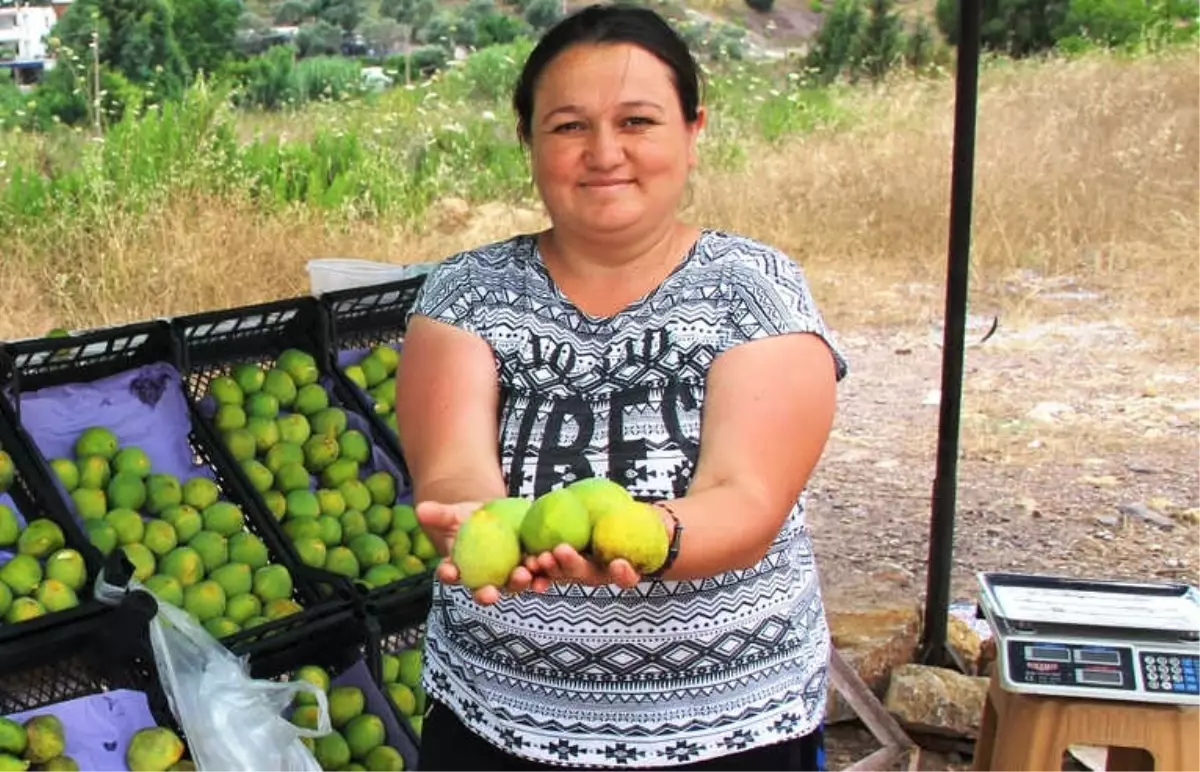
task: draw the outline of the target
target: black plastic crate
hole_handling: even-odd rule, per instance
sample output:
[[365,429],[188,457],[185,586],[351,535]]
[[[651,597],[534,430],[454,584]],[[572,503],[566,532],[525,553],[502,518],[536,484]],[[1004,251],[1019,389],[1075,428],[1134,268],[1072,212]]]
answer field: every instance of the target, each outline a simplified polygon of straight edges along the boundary
[[[160,683],[148,636],[148,624],[156,609],[153,599],[143,592],[129,593],[117,606],[104,606],[102,612],[70,625],[61,625],[40,635],[40,647],[5,654],[5,671],[0,676],[0,716],[24,718],[53,711],[63,721],[66,737],[66,754],[78,757],[80,745],[108,754],[109,768],[123,768],[124,750],[133,728],[153,725],[173,730],[186,744],[186,738],[172,715]],[[85,759],[80,762],[81,768],[90,768]],[[111,721],[105,719],[106,711],[114,716]],[[86,741],[78,736],[86,732]]]
[[[126,389],[120,398],[132,405],[131,397],[150,407],[168,409],[171,400],[177,399],[177,410],[162,416],[178,422],[179,441],[186,432],[186,447],[170,445],[172,460],[190,476],[201,473],[216,482],[220,499],[234,503],[243,511],[245,529],[259,538],[267,549],[269,563],[285,566],[292,578],[292,599],[302,607],[303,611],[224,636],[221,642],[237,652],[252,650],[256,643],[272,634],[299,628],[315,606],[325,602],[347,602],[346,596],[331,599],[319,593],[312,571],[298,562],[273,525],[272,518],[246,490],[239,476],[231,473],[224,459],[212,449],[216,446],[183,391],[176,342],[167,321],[151,321],[81,333],[67,338],[46,338],[7,343],[0,362],[8,366],[0,375],[0,388],[8,399],[0,400],[15,418],[14,429],[37,466],[47,490],[51,490],[82,532],[82,521],[74,501],[50,468],[48,454],[42,447],[48,441],[49,421],[40,434],[32,425],[31,402],[41,390],[59,386],[83,386],[114,387],[113,395],[98,401],[101,406],[121,407],[115,386]],[[121,441],[121,428],[100,414],[88,413],[76,423],[111,427]],[[148,431],[157,437],[160,433],[158,424],[151,424]],[[58,435],[53,440],[61,445],[65,441]]]
[[387,743],[401,753],[406,771],[418,769],[418,750],[417,739],[408,723],[395,706],[382,682],[381,638],[376,620],[368,614],[364,616],[360,608],[330,616],[318,624],[310,625],[304,638],[290,641],[259,657],[252,665],[251,677],[282,681],[289,680],[299,668],[308,665],[320,666],[329,674],[332,685],[339,685],[339,680],[362,688],[366,701],[366,711],[376,714],[383,720],[387,733]]
[[[0,620],[0,672],[9,669],[14,648],[25,646],[39,647],[38,634],[46,629],[75,622],[101,612],[104,608],[93,597],[94,582],[101,566],[101,555],[88,540],[55,491],[51,489],[17,428],[15,415],[8,400],[0,399],[0,448],[10,457],[13,467],[13,480],[7,494],[0,494],[0,504],[14,511],[23,527],[37,519],[48,519],[57,525],[62,532],[66,548],[73,549],[82,556],[86,573],[83,585],[75,591],[79,604],[70,609],[45,613],[28,621],[11,624]],[[0,565],[4,565],[17,550],[14,544],[11,548],[0,548]],[[0,372],[6,371],[5,355],[0,350]],[[44,574],[45,558],[39,560]]]
[[[399,502],[405,478],[389,432],[353,396],[350,383],[330,366],[327,323],[318,301],[309,295],[285,300],[176,318],[171,322],[178,342],[186,392],[207,432],[213,437],[214,447],[223,457],[278,532],[279,537],[299,563],[301,559],[278,521],[272,516],[265,497],[256,490],[219,435],[211,415],[214,406],[208,400],[208,385],[218,376],[230,374],[238,364],[255,364],[263,368],[274,367],[282,353],[289,349],[302,350],[314,358],[331,407],[339,407],[347,413],[350,428],[359,428],[372,444],[371,465],[393,474]],[[329,587],[339,592],[350,592],[370,607],[370,613],[400,626],[410,623],[413,609],[428,609],[432,573],[429,569],[374,589],[321,569],[313,569]]]
[[[369,393],[346,378],[344,368],[359,362],[372,347],[380,345],[392,347],[399,351],[407,328],[407,318],[426,279],[424,275],[392,282],[325,293],[319,298],[325,314],[330,344],[330,363],[346,381],[347,386],[361,405],[364,412],[378,422],[397,458],[404,464],[403,454],[395,434],[375,413],[375,401]],[[405,464],[402,468],[407,483],[411,488],[411,477]]]

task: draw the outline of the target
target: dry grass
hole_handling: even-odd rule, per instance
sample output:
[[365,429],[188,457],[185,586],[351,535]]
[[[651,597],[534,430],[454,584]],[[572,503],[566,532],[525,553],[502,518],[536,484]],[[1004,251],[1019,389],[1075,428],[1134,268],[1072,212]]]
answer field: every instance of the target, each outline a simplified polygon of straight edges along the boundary
[[[1020,312],[1025,295],[1007,295],[1004,283],[1024,268],[1046,276],[1070,275],[1090,288],[1111,292],[1114,303],[1164,316],[1196,315],[1200,298],[1197,281],[1200,222],[1200,125],[1200,68],[1194,55],[1163,60],[1087,60],[1044,66],[1028,64],[985,71],[979,105],[972,257],[972,298],[980,306]],[[860,108],[870,115],[855,130],[803,138],[739,180],[705,180],[697,187],[696,218],[751,232],[782,246],[804,264],[826,306],[844,323],[914,322],[940,317],[947,248],[953,109],[953,83],[906,82],[880,94],[862,96]]]
[[[1019,313],[1029,298],[1005,292],[1005,281],[1021,270],[1074,275],[1083,285],[1111,293],[1112,306],[1103,313],[1135,312],[1153,316],[1196,316],[1200,301],[1197,284],[1200,189],[1200,68],[1194,55],[1124,61],[1105,58],[1047,64],[1005,64],[984,71],[980,102],[972,288],[973,307]],[[947,240],[953,84],[945,81],[905,81],[854,97],[864,119],[853,129],[796,139],[780,150],[760,153],[744,175],[700,174],[695,181],[690,219],[764,238],[793,254],[806,268],[825,311],[839,328],[940,318]],[[67,234],[51,248],[5,233],[5,270],[0,273],[0,337],[38,335],[54,324],[82,327],[237,305],[301,293],[307,289],[306,261],[319,256],[353,256],[401,263],[434,259],[483,239],[500,238],[532,222],[486,212],[464,229],[411,233],[390,224],[360,224],[334,229],[305,212],[267,219],[224,201],[186,200],[155,216],[113,223],[103,234]],[[14,271],[9,267],[39,265],[36,271]]]

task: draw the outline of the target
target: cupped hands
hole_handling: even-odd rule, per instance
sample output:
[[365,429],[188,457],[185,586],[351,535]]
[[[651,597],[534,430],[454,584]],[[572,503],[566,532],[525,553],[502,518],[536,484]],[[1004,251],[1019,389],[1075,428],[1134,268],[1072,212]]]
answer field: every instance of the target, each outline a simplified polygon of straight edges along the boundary
[[[560,544],[550,551],[525,556],[522,563],[514,568],[503,588],[490,585],[477,588],[473,593],[474,600],[482,605],[493,605],[504,595],[526,591],[547,592],[553,584],[575,583],[593,586],[613,584],[627,589],[636,586],[642,578],[629,562],[623,559],[614,560],[606,566],[600,566],[567,544]],[[462,502],[449,504],[424,500],[415,507],[418,522],[443,559],[436,568],[436,576],[444,584],[458,584],[459,572],[451,557],[455,535],[463,522],[477,509],[482,506],[481,502]]]

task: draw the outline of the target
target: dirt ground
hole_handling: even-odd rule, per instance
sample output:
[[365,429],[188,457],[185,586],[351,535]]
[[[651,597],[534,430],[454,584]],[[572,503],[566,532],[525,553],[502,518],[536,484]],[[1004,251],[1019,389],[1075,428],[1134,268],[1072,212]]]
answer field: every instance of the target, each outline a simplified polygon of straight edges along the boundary
[[[1200,491],[1197,430],[1200,420],[1195,318],[1130,322],[1104,315],[1093,297],[1068,293],[1059,301],[1047,301],[1021,319],[1000,318],[995,334],[966,353],[951,599],[975,600],[978,572],[997,570],[1103,578],[1197,582]],[[852,368],[841,388],[837,426],[810,487],[810,512],[825,589],[832,594],[895,592],[896,583],[923,600],[939,414],[937,399],[941,374],[941,327],[928,324],[888,330],[853,330],[838,336]],[[832,726],[827,743],[830,769],[841,769],[879,747],[860,724]],[[971,760],[953,754],[922,753],[921,769],[964,769]],[[978,341],[990,327],[991,317],[971,321],[967,340]]]

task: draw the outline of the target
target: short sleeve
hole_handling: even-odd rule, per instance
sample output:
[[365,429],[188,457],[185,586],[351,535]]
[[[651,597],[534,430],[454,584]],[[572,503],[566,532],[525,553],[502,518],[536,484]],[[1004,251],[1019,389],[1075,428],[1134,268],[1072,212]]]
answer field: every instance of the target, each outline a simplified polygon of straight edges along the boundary
[[469,251],[447,257],[428,273],[407,316],[406,324],[411,321],[412,316],[418,315],[458,327],[477,334],[475,289],[478,285],[473,280],[473,262]]
[[785,334],[812,333],[820,337],[830,349],[835,361],[837,381],[841,381],[848,373],[848,364],[841,348],[820,313],[802,269],[794,260],[777,250],[756,245],[747,248],[737,258],[728,261],[724,282],[730,306],[725,349],[741,343]]

